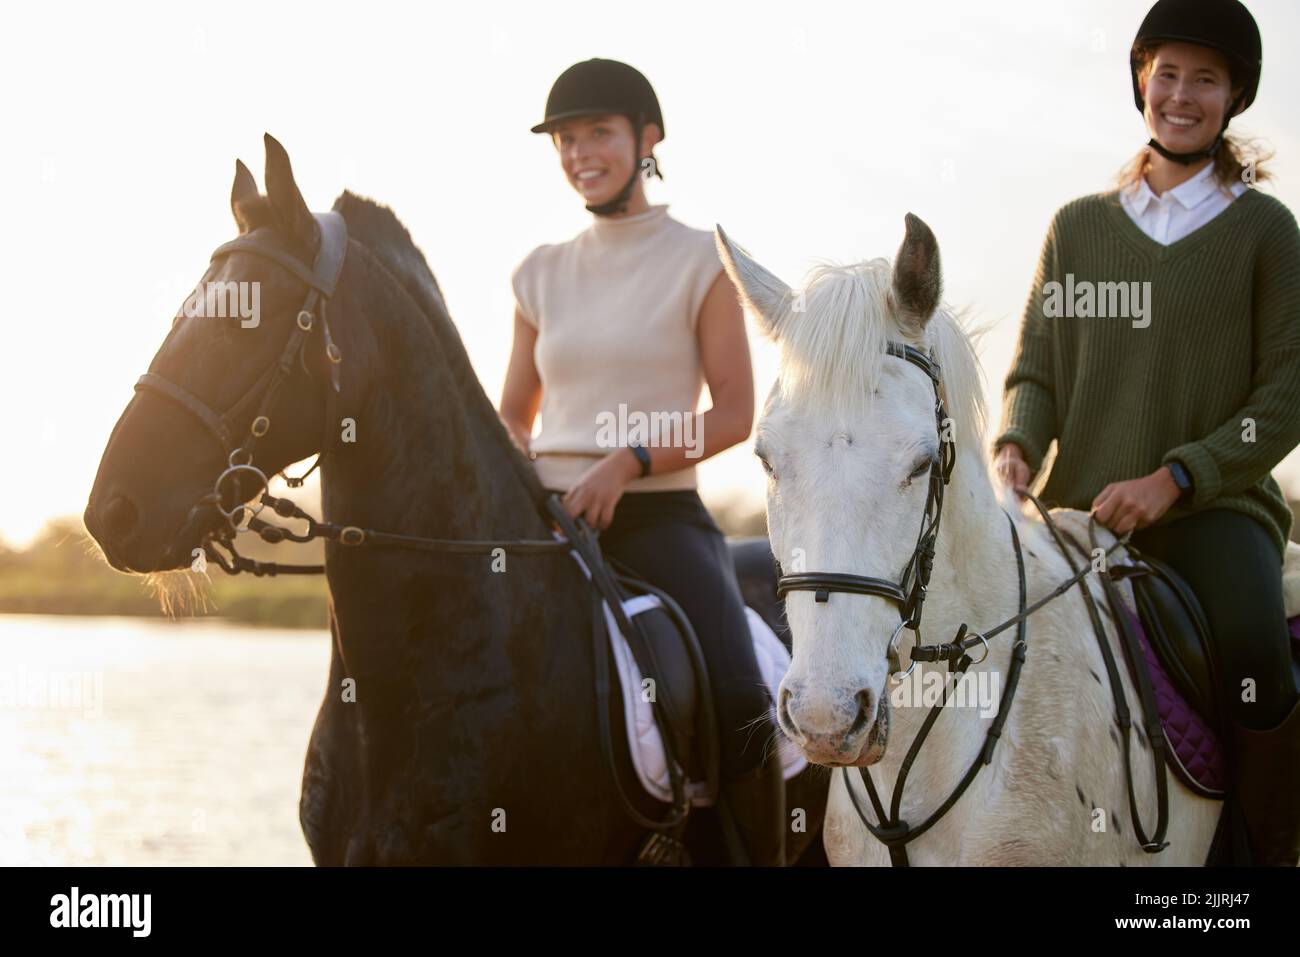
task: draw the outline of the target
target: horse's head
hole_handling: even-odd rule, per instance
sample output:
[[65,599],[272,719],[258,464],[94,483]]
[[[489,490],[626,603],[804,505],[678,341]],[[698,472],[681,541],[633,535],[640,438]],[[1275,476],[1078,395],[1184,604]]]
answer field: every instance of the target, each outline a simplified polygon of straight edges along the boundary
[[[271,251],[265,255],[239,249],[214,258],[177,316],[149,368],[149,375],[119,418],[105,449],[84,516],[86,526],[114,567],[125,571],[148,572],[187,566],[206,535],[224,524],[218,506],[230,510],[263,490],[254,472],[245,470],[229,475],[214,495],[214,483],[230,466],[231,453],[257,432],[253,464],[268,476],[320,449],[330,375],[319,316],[281,376],[269,375],[285,357],[311,287],[292,266],[299,264],[309,278],[322,236],[300,193],[283,146],[266,136],[266,196],[261,196],[249,170],[238,161],[230,200],[241,238]],[[253,422],[264,405],[259,394],[273,377],[280,381],[265,422]]]
[[[717,229],[717,245],[726,270],[765,333],[780,349],[780,372],[755,431],[755,451],[768,475],[767,514],[772,547],[785,575],[816,572],[859,575],[903,584],[925,520],[931,480],[944,452],[936,411],[936,386],[923,367],[886,351],[890,342],[934,352],[940,365],[965,339],[951,317],[939,309],[941,282],[939,250],[932,232],[918,217],[907,215],[905,237],[893,266],[883,258],[849,266],[820,265],[803,291],[796,293]],[[778,716],[784,730],[813,762],[831,765],[875,763],[884,753],[889,727],[887,651],[901,621],[901,602],[876,594],[819,594],[812,590],[787,591],[784,603],[793,638],[793,663],[779,691]],[[962,368],[974,368],[972,355]]]

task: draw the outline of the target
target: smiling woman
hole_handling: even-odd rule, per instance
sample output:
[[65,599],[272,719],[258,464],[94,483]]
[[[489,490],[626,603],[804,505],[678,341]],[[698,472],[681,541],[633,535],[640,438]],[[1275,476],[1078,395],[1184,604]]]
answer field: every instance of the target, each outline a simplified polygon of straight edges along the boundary
[[[1048,233],[1024,315],[1019,348],[1006,384],[1003,431],[997,440],[999,470],[1005,482],[1023,489],[1055,441],[1057,453],[1040,494],[1054,504],[1091,509],[1098,521],[1176,569],[1200,599],[1214,647],[1216,678],[1234,753],[1233,792],[1245,816],[1251,862],[1295,866],[1300,850],[1300,697],[1292,670],[1282,584],[1282,559],[1294,519],[1272,471],[1300,440],[1300,230],[1286,205],[1248,186],[1265,176],[1225,133],[1230,120],[1253,102],[1259,83],[1263,45],[1254,18],[1238,0],[1159,0],[1138,29],[1130,60],[1134,97],[1152,137],[1117,191],[1077,199],[1058,210]],[[1156,298],[1142,324],[1053,315],[1045,303],[1052,286],[1073,276],[1149,281]]]
[[[719,721],[722,781],[720,802],[738,834],[743,857],[756,864],[782,864],[785,859],[784,785],[775,745],[770,699],[761,678],[736,577],[725,539],[696,492],[696,464],[748,438],[754,413],[753,381],[745,325],[734,288],[722,269],[711,233],[686,226],[646,200],[641,172],[661,175],[652,150],[665,136],[658,97],[645,76],[627,64],[597,57],[571,66],[553,83],[543,120],[531,132],[550,134],[565,176],[593,217],[589,227],[570,241],[539,246],[513,271],[514,343],[500,413],[520,447],[529,452],[543,486],[562,493],[566,509],[601,530],[601,550],[674,598],[685,610],[703,647]],[[682,423],[668,435],[629,436],[642,421]],[[703,415],[695,411],[706,380],[713,404]],[[533,423],[540,410],[542,432],[533,439]]]
[[1185,41],[1186,29],[1180,28],[1167,9],[1156,8],[1143,26],[1139,40],[1133,45],[1130,61],[1135,101],[1153,137],[1120,174],[1120,188],[1139,186],[1146,174],[1160,175],[1161,167],[1151,165],[1151,151],[1170,162],[1184,167],[1210,159],[1214,178],[1226,190],[1243,187],[1242,174],[1247,169],[1251,184],[1272,178],[1262,164],[1269,156],[1254,141],[1226,133],[1231,119],[1254,102],[1260,75],[1258,38],[1226,31],[1215,46]]
[[[587,210],[598,216],[627,213],[630,205],[645,206],[643,193],[636,188],[642,167],[663,179],[652,149],[667,134],[658,101],[646,78],[633,68],[616,61],[594,58],[569,68],[557,79],[548,98],[546,118],[530,130],[534,133],[550,133],[570,184],[588,200]],[[610,183],[622,182],[619,192],[611,194]]]

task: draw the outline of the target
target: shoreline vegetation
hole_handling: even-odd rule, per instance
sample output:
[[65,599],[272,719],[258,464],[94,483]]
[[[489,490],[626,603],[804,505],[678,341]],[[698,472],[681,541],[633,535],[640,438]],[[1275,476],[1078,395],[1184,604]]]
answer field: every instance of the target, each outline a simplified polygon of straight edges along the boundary
[[[80,517],[70,516],[50,521],[26,548],[14,549],[0,542],[0,614],[91,616],[122,616],[167,620],[159,595],[160,581],[170,581],[169,591],[187,593],[172,617],[178,621],[207,619],[248,626],[319,630],[328,629],[328,589],[323,575],[256,578],[246,573],[231,577],[211,563],[207,575],[181,571],[162,576],[125,575],[110,567],[86,532]],[[323,543],[268,545],[252,536],[239,536],[239,552],[256,560],[298,564],[320,564],[323,560]],[[729,536],[765,535],[765,514],[734,507],[713,507],[711,511],[720,528]]]
[[[257,579],[250,575],[229,576],[212,564],[206,576],[191,572],[176,572],[163,576],[126,575],[110,567],[86,532],[79,516],[51,520],[27,548],[13,549],[0,545],[0,614],[33,614],[83,616],[123,616],[167,620],[158,592],[166,581],[168,592],[185,594],[173,611],[175,620],[208,619],[247,625],[318,630],[328,628],[327,589],[323,576],[289,576]],[[258,559],[300,563],[320,563],[324,552],[320,544],[277,547],[274,552],[262,542],[239,542],[240,551]]]
[[[79,516],[51,520],[31,544],[18,550],[0,543],[0,614],[91,616],[122,616],[166,620],[169,616],[163,609],[155,576],[126,575],[110,568],[87,533]],[[231,577],[212,565],[206,577],[192,572],[168,573],[172,583],[183,581],[186,587],[169,591],[189,593],[170,617],[178,621],[203,619],[259,627],[319,630],[328,629],[328,590],[323,576],[254,577],[245,573]],[[253,559],[298,564],[320,564],[323,560],[323,545],[319,542],[270,546],[250,536],[241,536],[239,551]],[[737,503],[709,506],[712,516],[727,536],[742,537],[766,534],[764,512]],[[1300,499],[1291,501],[1292,512],[1300,516]],[[1300,542],[1300,518],[1291,537]]]

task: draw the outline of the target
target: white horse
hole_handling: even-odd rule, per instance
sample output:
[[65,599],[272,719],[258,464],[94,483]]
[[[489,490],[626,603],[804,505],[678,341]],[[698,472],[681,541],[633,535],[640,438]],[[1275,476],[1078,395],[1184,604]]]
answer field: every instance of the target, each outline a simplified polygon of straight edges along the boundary
[[[755,451],[768,474],[767,511],[772,548],[786,573],[817,570],[897,580],[912,556],[927,500],[928,474],[945,438],[956,439],[956,461],[947,490],[921,631],[925,645],[950,641],[962,622],[980,633],[1018,613],[1018,577],[1007,513],[1015,520],[1023,548],[1030,604],[1047,594],[1074,573],[1040,520],[1025,517],[1009,490],[994,487],[986,460],[981,374],[970,337],[940,302],[939,250],[929,227],[911,214],[895,265],[881,258],[850,266],[820,265],[798,295],[717,229],[717,245],[727,272],[766,335],[780,347],[780,371],[755,432]],[[1133,830],[1112,690],[1080,587],[1076,586],[1028,617],[1026,660],[1005,727],[989,764],[939,822],[906,846],[912,865],[1203,865],[1222,804],[1197,795],[1169,773],[1169,846],[1158,855],[1143,852]],[[809,590],[787,592],[786,611],[793,638],[793,662],[780,690],[777,712],[783,729],[811,761],[833,768],[825,828],[825,850],[834,865],[888,865],[888,850],[863,824],[846,791],[846,776],[869,820],[878,824],[857,767],[866,768],[887,811],[905,754],[928,712],[911,697],[896,707],[886,655],[901,618],[898,604],[877,595],[832,593],[823,603]],[[988,707],[970,706],[944,706],[907,779],[899,817],[917,827],[950,795],[982,749],[993,718]],[[1148,835],[1156,825],[1156,791],[1150,747],[1137,729],[1143,713],[1108,615],[1104,618],[1134,724],[1131,758],[1138,810]],[[890,340],[928,350],[940,367],[940,390],[952,421],[949,437],[937,434],[934,385],[921,368],[885,351]],[[996,688],[1006,675],[1016,634],[1013,627],[990,639],[987,658],[969,669],[977,687]],[[1057,511],[1052,516],[1077,531],[1085,513]],[[905,630],[900,640],[903,666],[916,636]],[[1096,574],[1085,579],[1103,610],[1106,606]],[[1109,549],[1116,538],[1102,528],[1101,544]]]

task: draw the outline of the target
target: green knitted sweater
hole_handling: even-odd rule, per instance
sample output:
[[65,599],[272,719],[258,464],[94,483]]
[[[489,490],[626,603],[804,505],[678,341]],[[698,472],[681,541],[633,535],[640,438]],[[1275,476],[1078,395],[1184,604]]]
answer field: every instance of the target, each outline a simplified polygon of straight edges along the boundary
[[1087,510],[1105,484],[1146,476],[1173,459],[1182,463],[1193,478],[1194,497],[1171,508],[1156,524],[1170,522],[1207,508],[1229,508],[1256,517],[1273,536],[1282,554],[1293,521],[1288,503],[1270,471],[1300,442],[1300,230],[1287,206],[1251,188],[1206,225],[1166,247],[1149,238],[1122,209],[1117,191],[1080,198],[1059,209],[1050,225],[1024,315],[1017,352],[1006,380],[1001,431],[992,445],[1015,441],[1036,473],[1053,439],[1058,449],[1040,497],[1050,504]]

